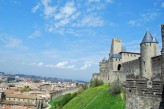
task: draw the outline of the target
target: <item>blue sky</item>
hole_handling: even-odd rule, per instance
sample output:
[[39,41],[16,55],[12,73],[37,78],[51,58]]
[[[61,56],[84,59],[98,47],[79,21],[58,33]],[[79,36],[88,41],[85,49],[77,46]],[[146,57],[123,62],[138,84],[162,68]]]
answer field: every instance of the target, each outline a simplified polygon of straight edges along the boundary
[[89,0],[21,0],[0,0],[0,57],[1,55],[0,64],[0,71],[12,73],[17,73],[30,74],[51,77],[83,80],[88,81],[91,79],[92,73],[99,71],[99,63],[104,57],[108,58],[109,51],[111,43],[111,39],[114,37],[121,38],[125,47],[126,47],[127,51],[139,52],[139,45],[146,31],[148,25],[150,31],[154,37],[156,37],[159,42],[159,46],[161,47],[161,41],[160,26],[164,21],[164,1],[160,0]]

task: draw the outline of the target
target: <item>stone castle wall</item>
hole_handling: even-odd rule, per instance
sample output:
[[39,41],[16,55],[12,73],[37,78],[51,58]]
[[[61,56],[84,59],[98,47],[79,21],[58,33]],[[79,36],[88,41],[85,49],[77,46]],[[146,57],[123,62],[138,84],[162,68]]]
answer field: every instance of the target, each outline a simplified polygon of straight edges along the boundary
[[161,109],[159,108],[160,106],[161,98],[157,97],[153,97],[146,95],[148,96],[144,95],[146,96],[140,96],[134,93],[127,93],[126,96],[127,100],[126,101],[126,109]]
[[162,60],[162,55],[155,57],[152,58],[152,69],[153,77],[159,74],[161,74],[161,70]]
[[134,73],[135,75],[139,75],[140,73],[140,59],[137,59],[135,60],[123,63],[122,66],[123,69],[121,69],[125,72],[127,72],[127,74],[131,74]]
[[105,83],[110,83],[114,81],[116,77],[117,76],[113,73],[104,73],[100,74],[100,76],[101,80]]
[[121,59],[114,58],[112,59],[111,60],[112,69],[109,70],[113,71],[118,71],[118,66],[120,63],[120,66],[122,62]]
[[[141,46],[141,56],[139,53],[121,52],[123,51],[120,52],[115,50],[114,43],[111,47],[111,53],[115,53],[113,51],[116,53],[119,52],[118,54],[113,57],[110,55],[111,57],[107,60],[103,60],[100,64],[100,73],[92,77],[96,77],[99,78],[105,82],[103,83],[111,83],[119,78],[120,81],[126,83],[126,109],[164,109],[164,57],[164,25],[161,25],[162,43],[162,47],[161,54],[163,55],[158,55],[158,46],[157,42],[154,38],[152,42],[142,42],[140,48]],[[117,41],[113,40],[115,44],[115,41],[120,47],[123,45],[119,45],[122,43],[117,43]],[[151,38],[150,33],[147,37]]]
[[164,24],[162,25],[161,26],[161,30],[162,42],[162,51],[161,49],[162,57],[162,61],[163,59],[162,64],[162,68],[161,66],[162,70],[162,77],[164,80]]
[[134,60],[138,59],[140,56],[140,54],[138,53],[133,53],[125,52],[121,52],[122,60],[121,58],[122,63]]
[[152,81],[152,82],[145,78],[142,78],[138,76],[139,77],[132,76],[132,78],[127,78],[126,83],[126,109],[163,109],[163,107],[161,107],[162,97],[162,92],[163,94],[162,88],[163,90],[163,84],[161,80],[159,78]]
[[[122,82],[126,81],[126,75],[132,74],[136,75],[140,75],[140,58],[130,61],[122,63],[121,64],[121,60],[117,59],[112,59],[116,62],[112,63],[108,61],[101,62],[100,73],[96,74],[97,75],[93,77],[96,78],[100,79],[104,81],[104,83],[110,83],[117,79],[118,77]],[[152,60],[152,69],[153,77],[161,73],[162,58],[161,54],[160,56],[153,57]],[[121,67],[120,71],[116,70],[117,71],[112,71],[111,68],[108,67],[112,66],[110,64],[114,65],[116,68],[114,69],[118,69],[117,68],[120,63]]]
[[[162,55],[156,56],[151,58],[151,65],[144,63],[148,67],[152,67],[148,70],[152,70],[147,73],[144,73],[147,75],[143,75],[143,74],[137,77],[133,75],[128,75],[126,79],[126,109],[164,109],[164,51],[162,51]],[[164,50],[164,25],[161,26],[162,37],[163,41],[162,40],[163,46],[162,50]],[[141,56],[142,58],[141,62],[144,61],[145,56]],[[146,68],[142,62],[142,67]],[[143,73],[145,69],[141,72]],[[146,54],[149,55],[151,54]],[[151,73],[153,74],[148,74]],[[146,53],[148,53],[147,51]],[[144,53],[143,55],[145,55]]]
[[99,63],[99,72],[102,73],[108,73],[108,68],[109,70],[108,66],[109,68],[109,61],[104,59],[103,58],[102,62]]
[[98,73],[94,73],[92,76],[92,80],[97,79],[95,78],[100,79],[100,74]]

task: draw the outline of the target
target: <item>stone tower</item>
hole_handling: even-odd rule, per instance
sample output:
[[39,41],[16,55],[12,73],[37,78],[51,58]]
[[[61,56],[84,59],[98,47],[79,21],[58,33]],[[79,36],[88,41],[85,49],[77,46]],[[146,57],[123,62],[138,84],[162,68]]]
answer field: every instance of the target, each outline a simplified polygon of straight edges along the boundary
[[111,63],[112,61],[111,65],[111,69],[114,71],[117,71],[118,69],[117,68],[120,63],[121,55],[119,53],[123,51],[122,43],[121,39],[115,38],[112,39],[111,49],[110,47],[111,52],[110,50],[110,53],[109,58]]
[[149,31],[148,30],[145,34],[145,35],[140,45],[141,59],[141,77],[144,77],[149,79],[149,81],[152,77],[152,67],[151,58],[158,55],[158,43],[155,38],[154,39]]
[[164,23],[162,26],[161,24],[161,29],[162,41],[162,48],[161,53],[163,58],[163,62],[161,63],[163,63],[161,69],[162,67],[161,71],[162,70],[161,74],[162,72],[162,79],[164,79]]
[[110,56],[109,56],[110,58],[113,54],[117,54],[122,51],[122,44],[121,39],[115,38],[114,39],[113,37],[111,46],[110,51]]

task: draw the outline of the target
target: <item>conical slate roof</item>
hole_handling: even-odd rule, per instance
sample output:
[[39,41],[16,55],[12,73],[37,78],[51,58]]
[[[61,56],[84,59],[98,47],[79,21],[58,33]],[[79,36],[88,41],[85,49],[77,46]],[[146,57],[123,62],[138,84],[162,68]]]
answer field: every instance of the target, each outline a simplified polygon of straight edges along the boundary
[[112,53],[111,58],[116,58],[121,59],[122,58],[120,54],[113,54]]
[[144,43],[158,43],[156,39],[154,38],[153,37],[149,31],[146,31],[146,32],[141,44]]
[[157,43],[158,41],[157,42],[156,38],[153,38],[153,42]]

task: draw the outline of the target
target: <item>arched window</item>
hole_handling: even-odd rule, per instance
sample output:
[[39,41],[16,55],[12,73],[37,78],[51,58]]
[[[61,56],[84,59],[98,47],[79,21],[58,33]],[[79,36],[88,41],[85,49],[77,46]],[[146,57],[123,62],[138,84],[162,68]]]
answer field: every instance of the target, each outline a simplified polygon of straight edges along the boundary
[[119,64],[117,68],[118,71],[122,70],[121,69],[121,64]]

